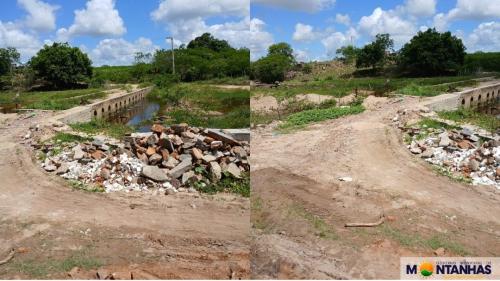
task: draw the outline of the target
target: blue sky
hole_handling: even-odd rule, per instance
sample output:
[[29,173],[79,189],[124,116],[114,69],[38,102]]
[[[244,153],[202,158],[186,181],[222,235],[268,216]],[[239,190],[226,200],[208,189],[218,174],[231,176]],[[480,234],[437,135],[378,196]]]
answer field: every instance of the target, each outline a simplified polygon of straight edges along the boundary
[[205,32],[209,32],[220,38],[226,39],[235,47],[249,46],[249,0],[149,0],[145,1],[123,0],[2,0],[0,12],[0,47],[14,46],[22,53],[22,61],[25,62],[45,44],[56,42],[69,42],[72,46],[77,46],[89,54],[94,64],[124,65],[132,63],[135,52],[153,52],[157,49],[169,47],[165,41],[165,36],[174,36],[176,45],[186,43]]
[[500,51],[500,0],[368,0],[364,1],[342,0],[250,0],[216,0],[49,0],[2,0],[0,12],[0,47],[15,47],[22,53],[22,61],[26,61],[46,44],[54,42],[68,42],[88,53],[95,65],[124,65],[132,63],[135,52],[153,52],[157,49],[168,47],[164,36],[174,36],[176,45],[186,43],[205,32],[210,32],[216,37],[227,40],[235,47],[249,47],[253,61],[265,54],[269,45],[282,41],[288,42],[295,48],[298,60],[323,60],[332,58],[337,48],[351,43],[360,46],[368,42],[378,33],[389,33],[395,41],[396,49],[408,41],[416,32],[427,27],[435,27],[441,31],[449,30],[462,39],[469,51]]
[[[265,34],[268,42],[288,42],[294,47],[298,60],[325,60],[335,56],[335,50],[344,45],[352,43],[357,46],[361,46],[370,41],[378,33],[389,33],[394,38],[396,50],[410,39],[415,33],[428,27],[435,27],[440,31],[450,31],[462,39],[466,46],[468,51],[500,51],[500,0],[393,0],[377,1],[371,0],[363,1],[341,0],[253,0],[251,6],[251,14],[252,20],[258,19],[260,24],[256,29],[260,35]],[[266,50],[263,48],[252,54],[253,60],[265,54]]]

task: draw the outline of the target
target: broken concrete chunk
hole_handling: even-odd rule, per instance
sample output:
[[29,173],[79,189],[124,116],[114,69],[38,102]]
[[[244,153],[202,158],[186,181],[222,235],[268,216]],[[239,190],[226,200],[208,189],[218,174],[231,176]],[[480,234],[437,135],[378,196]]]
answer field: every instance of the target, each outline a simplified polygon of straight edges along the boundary
[[241,171],[239,167],[234,163],[230,163],[227,167],[227,172],[236,178],[241,178]]
[[212,138],[216,140],[218,140],[231,145],[240,145],[240,143],[235,139],[233,137],[218,130],[213,129],[209,129],[207,132],[207,135]]
[[182,174],[190,170],[192,162],[191,159],[186,159],[177,165],[176,167],[169,171],[169,174],[171,177],[176,179],[182,176]]
[[141,175],[154,181],[160,182],[164,182],[168,180],[168,179],[167,175],[158,167],[156,166],[146,165],[148,166],[144,166],[142,170]]

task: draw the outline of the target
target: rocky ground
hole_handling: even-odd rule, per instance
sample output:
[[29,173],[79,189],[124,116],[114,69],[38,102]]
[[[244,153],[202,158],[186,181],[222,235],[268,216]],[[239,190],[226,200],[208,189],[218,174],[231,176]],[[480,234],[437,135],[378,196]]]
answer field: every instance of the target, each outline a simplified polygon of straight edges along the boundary
[[436,129],[425,124],[408,126],[401,124],[401,120],[405,118],[406,112],[401,110],[392,120],[405,132],[405,136],[409,142],[408,147],[411,153],[419,156],[437,167],[441,172],[449,175],[453,179],[459,180],[476,185],[485,185],[494,186],[500,190],[500,136],[497,132],[493,134],[482,129],[470,125],[462,127],[446,120],[439,121],[437,119],[426,119],[438,125]]
[[135,133],[124,138],[124,142],[104,137],[92,137],[68,134],[68,138],[74,137],[85,141],[77,142],[73,141],[60,143],[63,140],[41,140],[41,136],[46,133],[37,126],[32,126],[29,133],[25,136],[26,142],[36,149],[44,162],[40,165],[48,172],[52,172],[64,178],[86,185],[90,184],[107,192],[120,191],[145,191],[171,195],[180,192],[198,193],[196,187],[202,188],[212,184],[216,184],[224,177],[238,179],[242,177],[242,173],[248,173],[250,167],[247,159],[249,152],[249,144],[244,141],[238,141],[230,135],[214,129],[191,128],[186,124],[175,125],[167,128],[159,124],[153,124],[151,133]]
[[[173,170],[163,166],[164,157],[158,144],[144,144],[144,136],[133,137],[137,148],[120,147],[120,143],[99,138],[59,145],[50,141],[57,132],[65,132],[68,128],[56,121],[58,113],[44,112],[34,112],[15,115],[0,115],[0,224],[0,261],[14,249],[14,257],[0,267],[0,276],[5,279],[18,278],[100,278],[129,279],[186,278],[195,279],[218,278],[224,279],[249,278],[249,201],[241,196],[225,193],[210,195],[197,192],[177,192],[175,196],[158,196],[151,192],[137,191],[127,185],[128,192],[95,193],[72,189],[64,177],[97,183],[107,188],[112,188],[119,178],[128,183],[127,171],[131,177],[130,183],[137,179],[138,184],[145,184],[149,190],[159,190],[158,186],[174,182]],[[186,144],[174,144],[174,151],[169,151],[169,155],[181,163],[190,157],[193,165],[181,174],[177,180],[181,182],[184,174],[195,167],[211,167],[215,161],[223,170],[224,160],[244,168],[242,161],[231,158],[237,146],[244,147],[236,144],[225,145],[223,140],[223,154],[229,145],[231,153],[213,161],[203,161],[215,151],[208,143],[194,145],[189,152],[181,147]],[[167,181],[150,179],[156,175],[147,175],[143,167],[158,168]],[[157,146],[154,153],[146,159],[140,160],[138,152]],[[45,152],[47,161],[39,161],[32,148]],[[177,135],[168,128],[162,128],[162,133],[154,132],[160,142],[162,134]],[[207,169],[202,180],[213,180],[214,170]],[[195,147],[201,147],[201,159],[193,152]],[[155,157],[157,151],[162,158],[161,163],[154,163]],[[195,135],[205,135],[186,127],[185,133],[189,131]],[[182,191],[183,186],[177,187],[172,183],[174,190]],[[78,167],[82,169],[77,177]],[[157,187],[151,188],[153,182]]]
[[[500,250],[497,242],[500,236],[500,220],[495,214],[500,212],[500,191],[492,185],[471,185],[439,173],[424,159],[414,154],[416,146],[424,153],[428,150],[438,157],[440,150],[459,152],[458,143],[476,145],[473,138],[464,136],[462,131],[446,131],[450,144],[439,148],[440,134],[445,140],[445,131],[438,129],[428,137],[435,138],[432,143],[415,140],[412,154],[403,140],[403,134],[394,117],[403,112],[417,123],[429,109],[422,110],[422,99],[409,97],[395,98],[368,97],[365,101],[366,111],[360,114],[314,124],[303,130],[287,134],[276,134],[273,129],[274,124],[252,130],[252,231],[251,272],[255,278],[399,278],[399,257],[407,256],[499,256]],[[476,160],[479,164],[477,173],[486,173],[491,181],[491,156],[496,153],[496,141],[479,142],[467,161]],[[376,225],[371,227],[344,227],[350,223],[362,223]]]

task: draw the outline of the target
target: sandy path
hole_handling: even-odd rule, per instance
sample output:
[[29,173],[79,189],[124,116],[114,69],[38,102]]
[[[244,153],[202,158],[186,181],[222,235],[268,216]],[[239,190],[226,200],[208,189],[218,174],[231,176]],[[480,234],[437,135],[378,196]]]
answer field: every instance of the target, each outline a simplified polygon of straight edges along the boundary
[[[485,250],[465,235],[480,236],[494,244],[500,235],[500,217],[491,215],[500,212],[500,193],[494,189],[487,187],[471,187],[453,182],[445,177],[437,176],[425,162],[411,155],[403,145],[399,131],[391,125],[391,120],[399,108],[415,108],[419,103],[419,99],[407,98],[402,102],[385,101],[361,114],[308,126],[307,130],[285,135],[275,135],[267,131],[255,132],[252,136],[252,196],[270,202],[269,208],[275,213],[286,210],[274,206],[285,206],[293,202],[303,205],[305,209],[329,223],[342,236],[339,241],[329,242],[322,248],[311,243],[311,235],[298,231],[296,225],[280,223],[276,218],[268,219],[286,232],[279,240],[296,243],[316,254],[297,257],[287,255],[272,243],[258,242],[254,245],[255,267],[270,262],[257,251],[263,248],[268,248],[269,256],[293,265],[296,269],[284,275],[290,278],[297,274],[302,277],[309,277],[299,272],[312,271],[314,277],[327,278],[331,275],[348,276],[359,278],[398,278],[399,258],[407,247],[397,244],[393,236],[376,233],[370,238],[357,239],[359,233],[343,229],[343,223],[351,221],[375,221],[382,212],[399,218],[389,226],[419,234],[433,234],[460,230],[455,238],[467,248],[484,255],[499,255],[500,248],[496,247]],[[327,274],[314,269],[322,261],[334,271]],[[282,274],[281,270],[271,271],[267,268],[259,276],[267,277]],[[259,241],[266,241],[275,239],[271,232],[257,235]],[[381,271],[377,269],[376,258],[385,260],[390,264]],[[354,243],[359,248],[345,253],[342,249]],[[352,177],[354,181],[349,183],[339,182],[338,177]],[[338,249],[332,254],[325,254],[324,247]],[[341,266],[332,263],[332,259],[342,259]],[[454,221],[451,226],[448,218],[454,216]],[[384,242],[373,241],[373,236]],[[413,220],[413,224],[405,225]]]
[[[176,249],[174,245],[170,246],[171,253],[187,251],[192,255],[206,255],[214,241],[226,248],[214,252],[213,261],[223,265],[228,265],[232,262],[230,253],[237,254],[236,262],[248,265],[240,267],[237,275],[243,277],[248,274],[249,208],[248,200],[239,197],[222,195],[214,198],[203,196],[145,196],[141,194],[96,194],[74,191],[60,178],[47,174],[32,160],[30,152],[19,142],[31,124],[43,123],[52,113],[45,113],[25,120],[5,121],[0,128],[0,216],[3,221],[11,222],[13,227],[20,221],[28,221],[32,223],[43,222],[49,225],[48,230],[56,231],[56,225],[83,226],[90,228],[97,232],[101,229],[109,229],[109,233],[117,232],[133,234],[137,232],[164,236],[166,241],[170,240],[175,241],[181,239],[192,242],[181,249]],[[158,276],[166,278],[170,276],[184,277],[209,278],[217,269],[205,264],[210,258],[203,260],[192,259],[193,272],[177,271],[173,265],[172,271],[160,270]],[[117,245],[107,250],[108,265],[117,264],[128,266],[123,260],[114,260],[113,256],[124,250]],[[29,243],[13,233],[8,233],[17,244]],[[10,248],[12,243],[0,243],[0,254]],[[139,242],[127,241],[131,248]],[[8,223],[3,222],[3,226],[8,229]],[[217,277],[226,278],[227,274]],[[65,237],[72,236],[66,232]],[[176,263],[170,260],[171,266]]]

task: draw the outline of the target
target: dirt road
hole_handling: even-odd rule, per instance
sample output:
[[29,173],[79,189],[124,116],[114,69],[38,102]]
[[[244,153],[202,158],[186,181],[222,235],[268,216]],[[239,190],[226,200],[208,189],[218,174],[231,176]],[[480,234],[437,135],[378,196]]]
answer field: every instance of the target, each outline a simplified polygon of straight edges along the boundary
[[[361,114],[313,125],[302,131],[284,135],[276,135],[265,129],[252,132],[252,222],[253,226],[252,271],[253,277],[284,278],[399,278],[399,256],[434,256],[435,249],[444,248],[444,255],[496,256],[500,255],[500,217],[493,214],[500,213],[500,194],[496,189],[483,186],[473,187],[453,182],[449,178],[436,175],[427,163],[411,155],[404,146],[399,130],[392,126],[391,120],[399,109],[416,107],[420,101],[409,97],[400,102],[394,99],[381,99],[379,104]],[[346,222],[376,222],[383,214],[386,221],[380,226],[369,228],[344,228]],[[353,182],[340,182],[339,177],[351,177]]]
[[135,274],[135,278],[186,278],[195,279],[218,278],[249,278],[249,203],[247,199],[231,195],[207,196],[200,195],[156,196],[130,193],[98,194],[72,190],[62,179],[47,174],[36,164],[27,148],[19,143],[31,124],[43,124],[49,117],[50,113],[41,113],[35,117],[22,120],[15,115],[3,116],[0,126],[0,260],[12,248],[19,249],[13,261],[0,267],[0,277],[4,279],[15,278],[68,278],[67,273],[74,265],[80,267],[83,271],[73,274],[75,278],[95,278],[96,269],[100,268],[100,272],[116,273],[119,278],[130,278],[130,273]]

